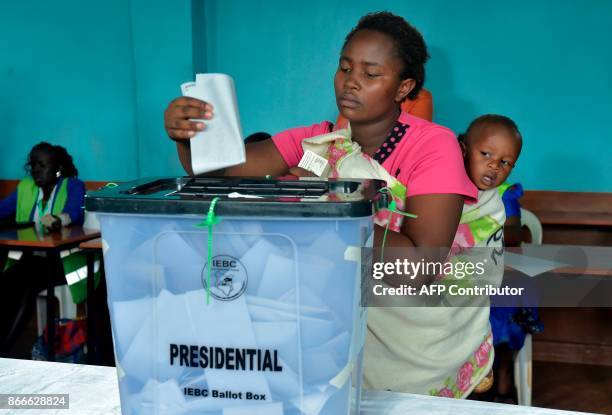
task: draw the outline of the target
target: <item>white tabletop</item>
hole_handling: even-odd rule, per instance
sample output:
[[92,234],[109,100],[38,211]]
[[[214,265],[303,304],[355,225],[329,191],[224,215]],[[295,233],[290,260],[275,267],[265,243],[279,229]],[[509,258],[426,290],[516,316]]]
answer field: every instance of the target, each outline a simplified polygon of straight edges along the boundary
[[[119,395],[115,369],[111,367],[93,366],[45,362],[8,359],[0,358],[0,394],[54,394],[69,394],[70,410],[44,410],[44,414],[71,415],[120,415]],[[579,413],[538,408],[443,398],[378,391],[363,391],[361,414],[376,415],[384,414],[391,415],[409,414],[414,415],[480,415],[501,414],[515,415],[524,414],[547,415],[566,415]],[[41,414],[41,410],[13,410],[17,415]],[[0,409],[0,414],[12,412]]]

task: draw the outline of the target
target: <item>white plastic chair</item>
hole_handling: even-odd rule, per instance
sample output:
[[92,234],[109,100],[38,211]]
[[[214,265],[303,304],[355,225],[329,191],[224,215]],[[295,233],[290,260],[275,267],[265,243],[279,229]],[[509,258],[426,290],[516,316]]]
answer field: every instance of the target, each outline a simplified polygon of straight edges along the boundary
[[[531,406],[532,402],[532,334],[527,334],[525,340],[524,345],[516,356],[514,363],[515,384],[518,394],[518,405]],[[521,225],[527,227],[530,232],[533,244],[542,244],[543,230],[541,223],[535,214],[527,209],[521,208]]]
[[526,209],[521,208],[521,225],[526,226],[529,230],[531,235],[532,243],[535,244],[542,244],[543,233],[543,229],[540,221],[536,215],[532,212]]

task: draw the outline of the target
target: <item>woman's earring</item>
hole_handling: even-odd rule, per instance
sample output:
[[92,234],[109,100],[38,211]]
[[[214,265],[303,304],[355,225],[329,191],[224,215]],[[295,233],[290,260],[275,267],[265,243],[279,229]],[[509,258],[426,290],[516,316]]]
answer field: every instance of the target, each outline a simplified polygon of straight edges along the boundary
[[56,178],[60,178],[61,174],[62,173],[58,170],[56,173]]

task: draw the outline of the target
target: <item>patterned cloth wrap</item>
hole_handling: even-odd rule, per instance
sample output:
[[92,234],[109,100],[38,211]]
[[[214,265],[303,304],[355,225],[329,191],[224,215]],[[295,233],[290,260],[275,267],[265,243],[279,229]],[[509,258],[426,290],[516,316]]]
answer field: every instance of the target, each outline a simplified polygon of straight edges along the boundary
[[[322,177],[350,179],[358,179],[371,178],[385,181],[388,189],[396,204],[396,209],[404,210],[407,187],[390,174],[375,160],[361,151],[360,145],[352,140],[350,127],[302,140],[303,152],[310,151],[328,160],[329,167]],[[397,232],[401,227],[403,216],[392,212],[389,229]],[[386,227],[390,212],[386,210],[376,212],[375,223]]]
[[[368,331],[366,336],[364,386],[371,389],[380,389],[459,398],[466,398],[491,369],[493,361],[493,345],[489,319],[489,302],[479,296],[477,306],[462,303],[460,307],[426,307],[416,303],[406,308],[407,302],[402,298],[402,306],[389,307],[374,303],[368,310]],[[306,139],[301,142],[305,153],[310,151],[326,159],[329,165],[321,177],[338,178],[368,178],[384,180],[399,210],[404,210],[407,187],[386,171],[375,159],[361,151],[359,144],[351,140],[350,127]],[[504,264],[497,255],[502,251],[504,214],[504,208],[497,191],[479,192],[479,201],[474,205],[465,205],[449,261],[466,261],[467,247],[487,247],[489,253],[495,251],[497,261],[489,260],[486,275],[489,280],[500,279]],[[390,219],[389,230],[400,231],[404,216],[384,210],[376,213],[375,223],[386,227]]]

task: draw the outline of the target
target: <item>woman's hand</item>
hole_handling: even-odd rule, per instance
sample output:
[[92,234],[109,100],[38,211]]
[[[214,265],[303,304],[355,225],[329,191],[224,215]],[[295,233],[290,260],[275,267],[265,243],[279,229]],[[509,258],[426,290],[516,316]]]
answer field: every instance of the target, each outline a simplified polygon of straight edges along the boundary
[[[196,133],[205,129],[206,125],[201,121],[190,121],[191,119],[206,120],[212,119],[214,115],[212,105],[203,101],[188,97],[179,97],[170,102],[164,113],[164,123],[168,136],[175,141],[180,162],[188,175],[193,176],[193,172],[191,164],[191,156],[190,139],[194,137]],[[272,140],[266,140],[261,142],[253,143],[246,147],[247,163],[210,173],[220,176],[263,176],[267,175],[280,176],[287,173],[288,168],[283,158],[276,148]]]
[[43,216],[40,220],[41,223],[47,231],[51,231],[50,232],[59,230],[61,227],[61,222],[60,218],[54,215],[48,214]]
[[194,137],[197,132],[205,129],[205,123],[198,121],[190,121],[190,119],[212,119],[213,115],[213,109],[212,105],[203,101],[194,98],[186,97],[179,97],[170,102],[164,113],[164,125],[168,136],[176,142],[177,150],[180,161],[184,169],[189,175],[193,175],[193,171],[191,165],[191,153],[189,140]]
[[213,115],[213,108],[211,104],[194,98],[186,97],[179,97],[170,102],[164,113],[164,125],[168,136],[174,140],[188,140],[195,136],[196,133],[205,129],[205,124],[200,121],[189,121],[192,119],[212,119]]

